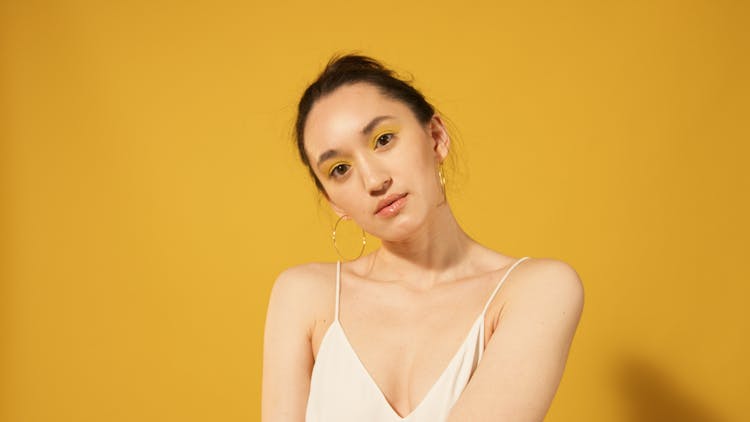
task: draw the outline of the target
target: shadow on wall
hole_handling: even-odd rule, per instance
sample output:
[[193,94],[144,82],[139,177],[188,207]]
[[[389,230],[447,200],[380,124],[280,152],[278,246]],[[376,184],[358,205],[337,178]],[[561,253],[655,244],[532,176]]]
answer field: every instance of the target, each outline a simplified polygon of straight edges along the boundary
[[667,375],[656,366],[644,360],[629,358],[624,361],[618,373],[618,385],[624,397],[628,413],[628,420],[634,422],[668,422],[672,421],[687,422],[724,422],[728,420],[705,406],[705,404],[688,395],[677,383],[672,380],[668,379]]

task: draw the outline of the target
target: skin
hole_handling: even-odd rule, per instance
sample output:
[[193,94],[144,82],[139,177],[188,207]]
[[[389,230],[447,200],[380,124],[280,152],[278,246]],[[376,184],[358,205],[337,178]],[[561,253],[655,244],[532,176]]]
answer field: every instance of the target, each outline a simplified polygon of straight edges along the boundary
[[[416,408],[451,359],[503,274],[518,259],[486,248],[468,236],[459,226],[439,184],[438,167],[447,156],[451,140],[439,115],[422,125],[404,103],[385,97],[373,85],[358,83],[340,87],[314,104],[305,126],[305,148],[334,213],[352,219],[383,244],[378,250],[341,266],[340,321],[355,351],[395,412],[404,417]],[[542,421],[561,380],[567,356],[583,307],[583,287],[575,270],[565,262],[548,258],[532,258],[515,267],[489,306],[485,319],[485,349],[483,359],[450,414],[449,421]],[[269,302],[264,343],[262,418],[264,422],[303,421],[314,361],[325,333],[334,318],[335,284],[335,263],[311,263],[287,269],[276,279]],[[407,193],[405,206],[397,215],[387,218],[374,214],[379,201],[394,193]],[[365,135],[361,131],[378,116],[393,116],[379,121]],[[318,165],[318,156],[329,150],[339,151]]]

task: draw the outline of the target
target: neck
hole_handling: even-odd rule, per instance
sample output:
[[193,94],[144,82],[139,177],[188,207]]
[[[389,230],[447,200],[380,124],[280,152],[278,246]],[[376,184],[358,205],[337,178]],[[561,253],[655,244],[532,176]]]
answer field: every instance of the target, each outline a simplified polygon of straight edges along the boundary
[[459,278],[467,255],[479,245],[465,233],[459,225],[447,203],[442,203],[420,228],[408,238],[397,241],[382,240],[380,249],[371,255],[371,272],[381,274],[378,278],[402,280],[420,289],[426,289],[442,282]]

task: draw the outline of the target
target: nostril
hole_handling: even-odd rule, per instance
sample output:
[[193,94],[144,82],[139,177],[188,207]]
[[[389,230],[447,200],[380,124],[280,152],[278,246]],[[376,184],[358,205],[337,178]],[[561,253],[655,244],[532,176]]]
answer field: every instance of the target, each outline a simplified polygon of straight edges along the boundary
[[392,179],[388,178],[381,184],[379,188],[371,190],[371,194],[374,196],[383,195],[381,194],[388,190],[392,183]]

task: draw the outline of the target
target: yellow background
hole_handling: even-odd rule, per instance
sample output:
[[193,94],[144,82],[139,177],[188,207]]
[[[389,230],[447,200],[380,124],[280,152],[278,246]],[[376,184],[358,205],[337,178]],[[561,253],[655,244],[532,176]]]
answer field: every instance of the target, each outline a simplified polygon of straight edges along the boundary
[[306,261],[336,259],[329,240],[333,219],[298,159],[290,137],[297,99],[333,53],[357,50],[380,59],[409,76],[452,122],[460,145],[457,172],[450,174],[451,200],[462,226],[477,240],[507,255],[557,258],[572,264],[585,283],[586,305],[561,386],[547,421],[748,421],[745,402],[750,391],[749,238],[750,51],[748,2],[722,1],[382,2],[6,1],[0,2],[0,330],[0,419],[4,421],[259,421],[262,330],[270,286],[281,269]]

